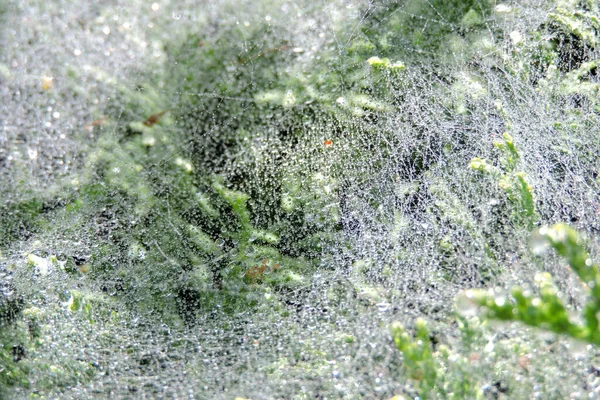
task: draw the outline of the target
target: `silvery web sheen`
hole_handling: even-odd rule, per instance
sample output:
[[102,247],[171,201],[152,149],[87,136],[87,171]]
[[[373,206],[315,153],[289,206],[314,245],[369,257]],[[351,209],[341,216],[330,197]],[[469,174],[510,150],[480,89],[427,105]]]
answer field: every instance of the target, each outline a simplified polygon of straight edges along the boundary
[[[453,351],[447,362],[464,365],[483,398],[596,398],[600,393],[600,354],[596,348],[516,323],[473,322],[468,341],[455,313],[469,319],[475,312],[454,298],[468,288],[497,288],[500,297],[514,285],[532,286],[536,272],[549,271],[573,312],[580,309],[586,290],[556,255],[532,251],[531,233],[540,226],[564,221],[585,234],[592,258],[599,260],[600,198],[599,48],[598,6],[586,1],[403,0],[399,1],[89,1],[1,1],[0,9],[0,398],[103,398],[248,399],[419,398],[418,377],[407,375],[402,354],[392,342],[389,326],[397,320],[410,330],[418,317],[428,321],[434,352],[444,345]],[[526,216],[508,182],[469,167],[475,157],[486,161],[504,176],[521,172],[533,192],[535,214]],[[508,131],[520,156],[511,165],[497,145]],[[577,10],[597,16],[571,34],[564,27]]]

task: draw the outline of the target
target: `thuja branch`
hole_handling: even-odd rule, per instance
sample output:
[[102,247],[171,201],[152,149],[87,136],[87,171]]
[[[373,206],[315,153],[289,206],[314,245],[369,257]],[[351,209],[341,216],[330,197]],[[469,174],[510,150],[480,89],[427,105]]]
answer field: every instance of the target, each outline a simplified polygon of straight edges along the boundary
[[584,285],[588,290],[588,298],[582,310],[581,319],[570,318],[565,305],[552,281],[551,275],[547,273],[540,273],[536,275],[535,282],[539,289],[539,295],[519,287],[513,288],[509,296],[497,293],[494,289],[486,290],[467,290],[457,297],[457,304],[472,304],[480,307],[480,313],[485,317],[502,320],[520,321],[528,325],[538,327],[568,336],[594,344],[600,344],[600,334],[598,316],[600,312],[600,266],[592,261],[584,246],[584,241],[576,231],[564,224],[558,224],[551,227],[544,227],[539,230],[539,236],[546,246],[552,247],[556,251],[567,261],[568,265],[582,281]]

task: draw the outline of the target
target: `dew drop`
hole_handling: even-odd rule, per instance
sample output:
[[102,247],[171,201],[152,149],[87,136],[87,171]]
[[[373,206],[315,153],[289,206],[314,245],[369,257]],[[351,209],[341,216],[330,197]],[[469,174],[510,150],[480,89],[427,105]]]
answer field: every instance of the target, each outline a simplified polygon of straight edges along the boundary
[[464,317],[471,317],[476,315],[479,307],[473,300],[471,291],[467,291],[462,293],[457,296],[455,306],[456,306],[456,310],[458,314]]
[[496,306],[501,307],[502,307],[506,304],[506,300],[507,300],[505,296],[501,295],[495,297],[495,302]]
[[567,345],[569,352],[573,357],[577,359],[581,359],[587,355],[589,346],[585,343],[581,341],[575,340],[570,340],[569,344]]
[[532,235],[530,241],[530,247],[533,253],[539,256],[544,254],[547,250],[549,246],[544,236],[546,232],[546,228],[542,228],[535,231]]

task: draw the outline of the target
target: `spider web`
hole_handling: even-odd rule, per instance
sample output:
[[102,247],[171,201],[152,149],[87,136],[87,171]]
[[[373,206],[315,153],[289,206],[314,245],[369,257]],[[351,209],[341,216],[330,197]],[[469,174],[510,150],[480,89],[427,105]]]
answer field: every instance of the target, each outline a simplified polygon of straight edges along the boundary
[[[0,40],[1,123],[0,144],[0,195],[8,208],[4,234],[17,236],[3,244],[0,263],[3,299],[16,290],[42,322],[41,345],[27,351],[31,386],[11,388],[16,399],[34,393],[63,398],[134,397],[197,398],[389,398],[399,393],[416,396],[413,386],[402,374],[402,357],[391,342],[387,327],[397,319],[410,326],[418,316],[429,319],[437,342],[460,346],[459,333],[453,321],[453,299],[460,289],[485,286],[508,287],[530,281],[539,268],[552,272],[565,296],[577,307],[582,293],[558,261],[547,255],[542,262],[528,254],[528,231],[512,224],[507,196],[492,178],[476,176],[467,166],[475,156],[502,165],[495,143],[509,129],[521,154],[520,167],[535,190],[540,223],[566,221],[591,234],[600,230],[597,150],[600,137],[594,103],[578,95],[562,96],[538,88],[548,72],[542,68],[525,72],[509,58],[550,38],[533,36],[545,22],[552,5],[542,2],[497,3],[452,1],[453,9],[438,1],[204,2],[93,2],[80,5],[65,0],[49,2],[5,2]],[[202,178],[217,176],[228,190],[248,193],[252,224],[267,230],[277,226],[321,227],[333,236],[311,251],[298,250],[305,231],[288,232],[280,252],[310,259],[317,266],[304,277],[306,284],[258,292],[257,306],[228,312],[218,308],[195,310],[192,325],[151,318],[135,302],[154,290],[167,298],[187,275],[173,273],[188,255],[168,247],[161,234],[185,241],[182,221],[197,219],[199,205],[169,186],[173,168],[189,169]],[[86,184],[121,182],[138,173],[142,182],[157,182],[155,210],[157,236],[130,257],[135,240],[126,238],[139,222],[137,203],[118,192],[103,208],[78,217],[63,212]],[[571,374],[574,357],[566,351],[540,355],[531,368],[546,368],[545,378],[515,372],[512,378],[493,375],[493,356],[483,359],[482,377],[492,389],[495,379],[515,380],[514,397],[596,390],[598,383],[586,383],[588,358],[577,358],[578,371]],[[84,274],[70,275],[50,264],[48,274],[33,273],[27,266],[27,253],[44,258],[54,254],[86,264],[108,239],[118,237],[130,246],[104,256],[114,278],[93,279]],[[307,204],[302,223],[294,226],[280,210],[284,188],[301,187],[293,194]],[[70,310],[76,290],[83,293],[109,311],[94,321]],[[505,336],[519,343],[538,340],[528,332],[512,326],[486,332],[483,342]],[[122,156],[138,138],[150,150],[162,146],[138,172],[139,160]],[[400,76],[376,70],[366,60],[376,56],[407,64]],[[24,220],[32,208],[48,216],[50,226],[31,228]],[[121,271],[132,281],[130,294],[120,293]],[[221,50],[225,62],[208,60]],[[597,59],[597,50],[588,49],[587,60]],[[216,266],[224,256],[207,257]],[[143,262],[150,251],[158,258]],[[211,189],[202,179],[198,187]]]

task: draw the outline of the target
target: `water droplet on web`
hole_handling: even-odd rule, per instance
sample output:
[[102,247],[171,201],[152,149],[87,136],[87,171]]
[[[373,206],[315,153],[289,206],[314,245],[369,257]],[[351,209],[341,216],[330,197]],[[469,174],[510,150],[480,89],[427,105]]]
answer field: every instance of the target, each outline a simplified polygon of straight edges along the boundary
[[533,232],[530,242],[530,247],[532,251],[535,255],[543,255],[547,250],[549,246],[543,234],[545,232],[541,229]]
[[570,354],[577,359],[581,359],[587,355],[588,351],[591,346],[582,341],[571,339],[573,340],[570,340],[567,346],[568,349]]
[[461,293],[457,296],[455,304],[457,313],[464,317],[471,317],[476,315],[479,307],[475,302],[472,297],[473,297],[472,291],[468,290]]
[[592,359],[591,364],[591,365],[595,372],[599,373],[600,371],[600,355],[597,355]]
[[499,294],[500,295],[496,295],[494,299],[497,306],[500,307],[504,306],[505,305],[507,300],[506,296]]
[[181,19],[181,14],[176,12],[173,12],[172,15],[173,19],[177,20]]

